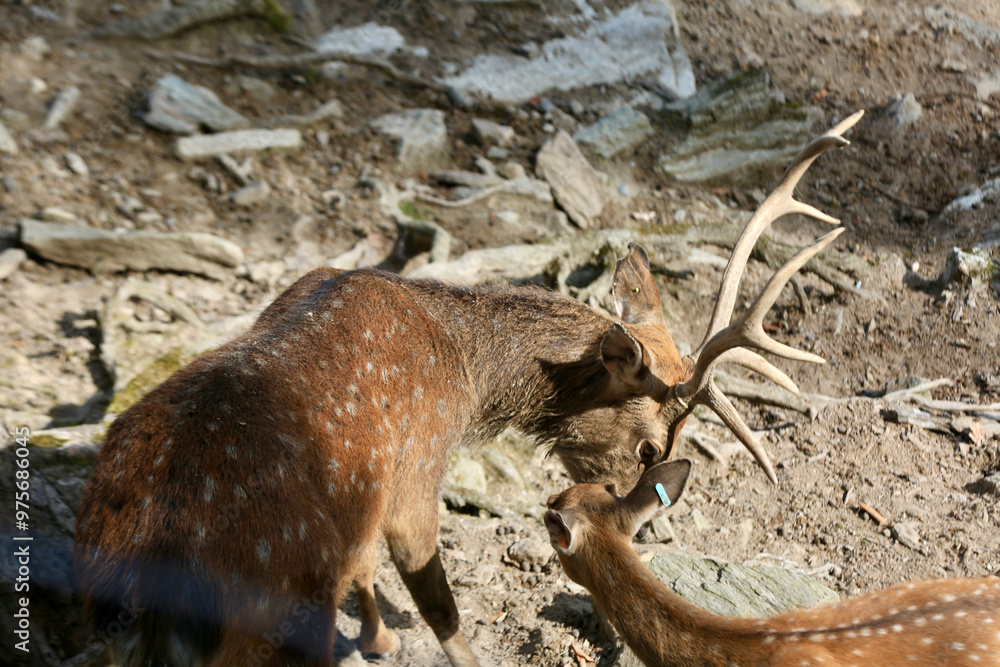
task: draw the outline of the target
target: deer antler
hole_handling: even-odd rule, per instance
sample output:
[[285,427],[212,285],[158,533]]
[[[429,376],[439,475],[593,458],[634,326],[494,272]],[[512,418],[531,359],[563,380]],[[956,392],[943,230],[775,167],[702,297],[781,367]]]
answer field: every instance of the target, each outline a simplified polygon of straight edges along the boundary
[[777,480],[771,461],[730,401],[715,385],[712,374],[719,363],[737,363],[798,394],[798,389],[791,379],[749,347],[790,359],[815,363],[826,363],[819,356],[783,345],[767,336],[762,329],[763,318],[774,303],[787,282],[799,269],[843,232],[844,228],[835,229],[795,255],[775,273],[749,309],[734,323],[727,325],[731,318],[745,266],[756,241],[772,222],[787,214],[800,213],[834,225],[840,221],[793,198],[794,188],[815,159],[829,149],[850,144],[841,135],[857,123],[865,112],[859,111],[841,122],[808,145],[793,161],[779,185],[757,210],[742,232],[725,270],[713,314],[704,340],[692,357],[695,361],[692,377],[675,388],[675,394],[685,406],[685,417],[696,404],[706,405],[714,411],[749,450],[774,484]]

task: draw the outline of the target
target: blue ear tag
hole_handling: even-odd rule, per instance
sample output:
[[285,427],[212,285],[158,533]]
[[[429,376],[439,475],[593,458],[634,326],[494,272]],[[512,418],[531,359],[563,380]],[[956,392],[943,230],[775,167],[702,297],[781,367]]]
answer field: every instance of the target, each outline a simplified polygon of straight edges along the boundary
[[660,499],[662,503],[665,507],[669,507],[671,505],[671,501],[664,488],[661,483],[656,483],[654,488]]

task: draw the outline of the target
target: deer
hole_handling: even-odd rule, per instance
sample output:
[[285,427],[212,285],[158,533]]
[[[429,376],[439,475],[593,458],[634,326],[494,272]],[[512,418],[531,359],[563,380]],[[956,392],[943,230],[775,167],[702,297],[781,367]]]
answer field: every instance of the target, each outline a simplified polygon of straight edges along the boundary
[[632,486],[643,469],[669,457],[686,418],[697,404],[713,409],[751,452],[771,482],[777,482],[771,460],[711,376],[719,363],[738,363],[796,392],[795,383],[756,351],[822,364],[822,358],[786,346],[764,335],[761,322],[789,278],[844,230],[837,227],[781,266],[749,310],[728,327],[750,250],[771,221],[798,212],[835,225],[838,220],[793,198],[794,187],[819,154],[848,143],[841,135],[862,117],[859,111],[808,145],[747,224],[728,262],[707,336],[697,352],[682,359],[669,333],[647,253],[633,243],[612,276],[613,315],[545,289],[494,285],[467,287],[369,269],[344,271],[321,267],[305,275],[274,300],[246,333],[193,360],[113,420],[79,507],[73,562],[86,613],[100,629],[117,622],[123,629],[107,647],[117,665],[333,664],[337,605],[353,586],[361,617],[360,650],[367,654],[393,654],[400,642],[378,613],[373,583],[379,540],[385,540],[395,568],[452,666],[478,665],[460,629],[459,614],[438,553],[438,488],[451,447],[479,447],[508,428],[518,429],[559,459],[573,480]]
[[632,547],[632,537],[641,526],[681,498],[692,466],[689,460],[664,461],[647,468],[635,486],[624,496],[615,495],[615,488],[605,484],[579,484],[549,499],[544,520],[552,545],[568,578],[588,589],[626,643],[646,666],[657,667],[696,665],[724,667],[789,667],[796,666],[845,667],[857,665],[942,667],[1000,665],[1000,577],[966,578],[906,583],[844,601],[758,619],[730,617],[710,613],[688,602],[653,575]]

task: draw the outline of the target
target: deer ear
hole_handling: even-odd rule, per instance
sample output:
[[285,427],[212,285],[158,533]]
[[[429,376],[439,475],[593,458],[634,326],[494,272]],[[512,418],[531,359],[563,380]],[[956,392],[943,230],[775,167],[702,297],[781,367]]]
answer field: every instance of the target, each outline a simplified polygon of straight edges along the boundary
[[565,554],[572,554],[576,546],[575,533],[579,528],[579,522],[574,512],[567,510],[560,511],[548,510],[543,518],[550,537],[550,541],[554,549]]
[[617,315],[623,322],[635,324],[664,324],[663,310],[658,291],[652,278],[648,257],[644,249],[636,243],[629,243],[629,255],[617,262],[612,283],[612,294]]
[[691,461],[684,459],[662,462],[647,469],[636,485],[621,502],[621,508],[629,514],[626,522],[634,525],[636,530],[644,523],[652,518],[661,509],[672,506],[682,495],[691,470]]
[[601,350],[602,360],[605,366],[615,379],[626,384],[635,384],[639,381],[641,373],[644,367],[644,352],[640,343],[619,323],[615,323],[608,330],[601,342]]

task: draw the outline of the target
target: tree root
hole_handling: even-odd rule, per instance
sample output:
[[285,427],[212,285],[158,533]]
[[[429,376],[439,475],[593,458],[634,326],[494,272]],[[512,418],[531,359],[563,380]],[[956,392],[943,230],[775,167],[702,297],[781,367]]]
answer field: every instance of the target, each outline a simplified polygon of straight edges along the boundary
[[158,12],[136,19],[128,19],[106,24],[92,31],[89,36],[97,39],[120,38],[132,38],[146,40],[154,40],[175,35],[183,31],[203,24],[250,16],[264,19],[279,32],[286,32],[292,19],[281,7],[276,0],[202,0]]
[[391,78],[405,84],[425,88],[446,94],[451,98],[451,91],[447,86],[433,81],[425,80],[400,70],[387,60],[342,52],[309,52],[291,55],[258,56],[236,55],[223,58],[208,58],[176,51],[168,52],[148,51],[149,55],[162,59],[171,58],[187,64],[221,68],[247,67],[253,69],[290,69],[305,68],[321,63],[335,61],[379,70]]

